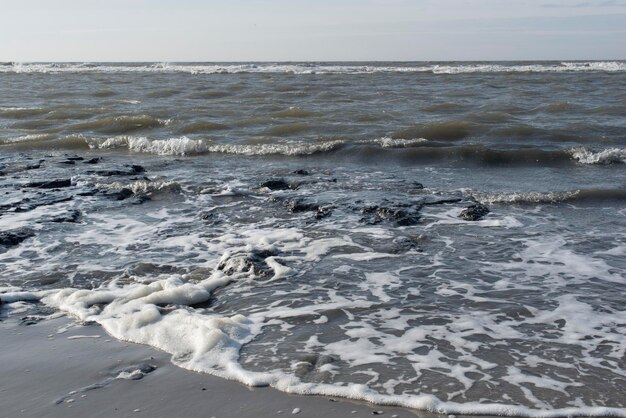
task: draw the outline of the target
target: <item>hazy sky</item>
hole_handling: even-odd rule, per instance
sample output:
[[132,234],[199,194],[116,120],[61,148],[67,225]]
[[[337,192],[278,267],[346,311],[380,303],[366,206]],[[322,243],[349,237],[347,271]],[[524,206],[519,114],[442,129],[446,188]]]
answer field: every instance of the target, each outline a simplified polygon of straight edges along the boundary
[[204,0],[0,0],[0,61],[220,61],[349,60],[443,60],[572,59],[626,59],[626,0]]

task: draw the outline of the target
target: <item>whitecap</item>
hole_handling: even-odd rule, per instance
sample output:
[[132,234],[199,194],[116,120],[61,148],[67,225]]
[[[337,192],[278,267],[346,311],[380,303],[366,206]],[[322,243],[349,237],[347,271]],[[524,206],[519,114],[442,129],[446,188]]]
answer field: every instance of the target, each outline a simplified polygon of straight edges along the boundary
[[572,157],[579,162],[585,164],[603,164],[626,163],[626,149],[620,148],[611,148],[598,151],[593,151],[583,147],[571,149],[570,152]]

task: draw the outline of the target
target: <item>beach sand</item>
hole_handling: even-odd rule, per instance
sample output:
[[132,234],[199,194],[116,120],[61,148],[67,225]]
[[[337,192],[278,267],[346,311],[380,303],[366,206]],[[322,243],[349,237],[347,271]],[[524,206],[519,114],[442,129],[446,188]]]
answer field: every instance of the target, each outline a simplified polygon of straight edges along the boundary
[[114,417],[148,416],[153,417],[275,417],[285,416],[312,417],[341,417],[386,416],[431,418],[437,415],[400,408],[381,407],[342,399],[289,395],[270,388],[251,388],[238,383],[178,368],[170,363],[169,355],[147,346],[121,342],[110,337],[100,326],[77,324],[65,317],[40,321],[25,325],[30,321],[12,317],[0,322],[0,417],[65,417],[69,416]]

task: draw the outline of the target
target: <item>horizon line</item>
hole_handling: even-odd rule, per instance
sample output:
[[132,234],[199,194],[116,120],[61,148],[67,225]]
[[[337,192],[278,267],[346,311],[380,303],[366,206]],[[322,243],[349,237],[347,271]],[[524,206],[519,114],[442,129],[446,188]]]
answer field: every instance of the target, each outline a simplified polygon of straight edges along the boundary
[[597,59],[575,58],[553,58],[549,59],[461,59],[457,60],[453,59],[446,59],[440,60],[434,59],[412,60],[338,60],[334,59],[330,60],[242,60],[140,60],[136,61],[124,60],[61,60],[57,61],[41,60],[0,60],[0,65],[29,64],[39,64],[44,63],[61,64],[84,63],[103,63],[107,64],[116,63],[138,64],[143,63],[149,63],[153,64],[164,63],[173,64],[196,63],[204,64],[239,63],[258,63],[262,64],[271,63],[392,63],[425,63],[432,62],[451,63],[494,62],[595,62],[618,61],[626,61],[626,58],[603,58]]

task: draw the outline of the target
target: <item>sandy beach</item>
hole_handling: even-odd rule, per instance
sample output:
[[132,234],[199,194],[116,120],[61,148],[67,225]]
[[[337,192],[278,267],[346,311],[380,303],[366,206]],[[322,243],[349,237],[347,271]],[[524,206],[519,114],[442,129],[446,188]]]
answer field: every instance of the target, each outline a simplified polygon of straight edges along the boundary
[[374,406],[342,399],[288,395],[269,388],[252,388],[208,375],[191,372],[172,365],[167,354],[146,346],[121,342],[109,337],[99,325],[80,325],[65,317],[35,322],[15,317],[0,321],[0,417],[65,417],[69,416],[112,417],[133,417],[137,416],[162,417],[275,417],[296,415],[300,417],[358,417],[378,415],[392,417],[434,417],[438,415],[398,408]]

